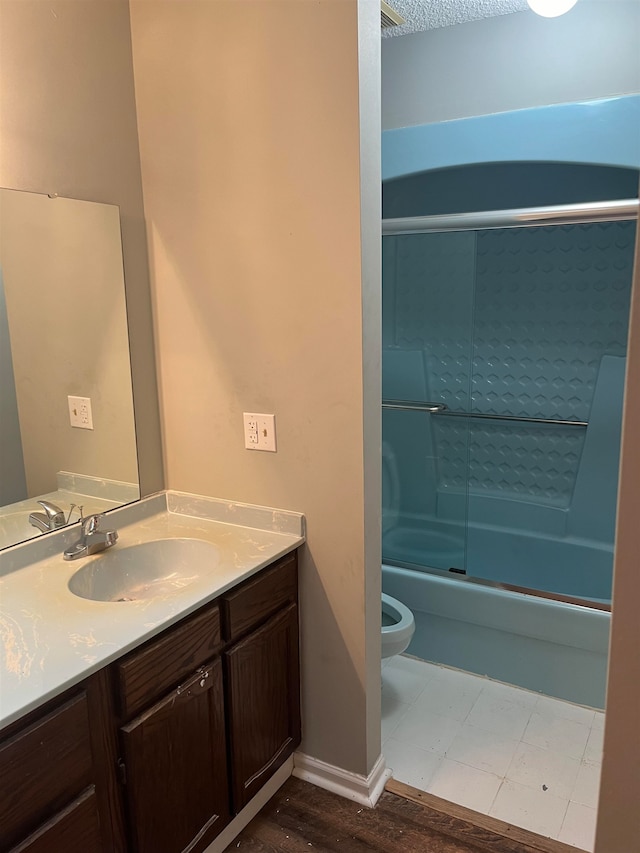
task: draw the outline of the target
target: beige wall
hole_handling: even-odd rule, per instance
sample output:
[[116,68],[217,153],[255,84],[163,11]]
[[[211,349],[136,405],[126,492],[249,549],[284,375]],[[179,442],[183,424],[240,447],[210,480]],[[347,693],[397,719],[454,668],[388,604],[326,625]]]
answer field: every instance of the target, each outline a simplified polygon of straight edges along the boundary
[[128,3],[124,0],[57,0],[49,3],[38,0],[0,0],[0,186],[120,205],[129,320],[132,339],[131,349],[142,490],[145,494],[163,487],[159,418],[156,387],[138,143],[132,68]]
[[636,246],[636,260],[632,301],[626,383],[615,556],[612,629],[610,647],[605,734],[596,844],[596,853],[630,853],[640,848],[640,617],[640,581],[638,537],[640,466],[640,352],[640,241]]
[[[137,484],[138,478],[119,216],[115,206],[0,189],[0,264],[2,268],[28,496],[32,497],[57,490],[56,472],[65,471]],[[94,429],[87,430],[70,427],[67,395],[90,397]]]
[[[379,348],[372,343],[363,369],[363,340],[379,341],[380,265],[373,260],[362,283],[360,115],[370,129],[378,111],[378,40],[371,41],[366,57],[369,86],[359,93],[357,0],[306,2],[294,0],[135,1],[130,6],[144,191],[156,316],[166,478],[170,488],[302,511],[308,519],[308,541],[301,568],[304,752],[357,773],[367,773],[380,750],[379,509],[380,454]],[[242,430],[242,411],[276,413],[278,453],[245,451]],[[374,156],[362,176],[377,200],[365,226],[379,234],[379,159]],[[379,14],[375,3],[362,3],[372,33]],[[364,414],[370,417],[365,447],[363,435]]]

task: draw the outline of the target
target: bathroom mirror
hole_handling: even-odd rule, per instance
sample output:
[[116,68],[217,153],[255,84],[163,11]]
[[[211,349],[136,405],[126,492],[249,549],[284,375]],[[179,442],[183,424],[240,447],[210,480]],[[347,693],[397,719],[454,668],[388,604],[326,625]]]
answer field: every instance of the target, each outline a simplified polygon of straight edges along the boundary
[[62,522],[59,513],[54,523],[52,511],[38,504],[39,500],[47,501],[63,511],[65,524],[79,520],[78,505],[87,513],[103,511],[140,498],[119,214],[117,206],[4,189],[0,189],[0,548],[46,533]]

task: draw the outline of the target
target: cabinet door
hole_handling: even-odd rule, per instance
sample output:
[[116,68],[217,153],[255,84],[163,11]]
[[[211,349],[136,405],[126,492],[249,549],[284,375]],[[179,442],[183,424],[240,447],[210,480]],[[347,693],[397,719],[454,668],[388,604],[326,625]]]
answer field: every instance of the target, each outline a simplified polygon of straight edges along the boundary
[[231,648],[224,656],[227,680],[227,700],[234,813],[238,813],[298,746],[300,741],[299,661],[297,605],[291,604],[257,630]]
[[219,658],[203,666],[192,678],[121,729],[126,797],[129,812],[132,847],[139,853],[194,853],[204,849],[228,822],[229,813],[221,663]]

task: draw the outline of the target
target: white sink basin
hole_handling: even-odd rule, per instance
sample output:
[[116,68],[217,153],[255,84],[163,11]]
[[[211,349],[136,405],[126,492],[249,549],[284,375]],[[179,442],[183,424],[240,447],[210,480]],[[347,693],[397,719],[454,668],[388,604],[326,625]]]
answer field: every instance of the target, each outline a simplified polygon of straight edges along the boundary
[[129,602],[173,595],[211,571],[219,561],[219,552],[216,546],[208,542],[196,539],[179,538],[155,540],[126,547],[116,545],[85,562],[70,579],[68,585],[71,592],[82,598],[107,602]]

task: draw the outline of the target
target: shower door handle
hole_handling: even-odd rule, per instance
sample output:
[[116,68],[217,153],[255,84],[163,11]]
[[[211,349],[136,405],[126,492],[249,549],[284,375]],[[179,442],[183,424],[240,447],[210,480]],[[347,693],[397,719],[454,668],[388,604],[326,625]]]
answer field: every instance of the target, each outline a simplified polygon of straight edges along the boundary
[[429,413],[436,414],[446,411],[448,407],[444,404],[429,402],[406,401],[400,400],[382,400],[382,408],[421,411]]

